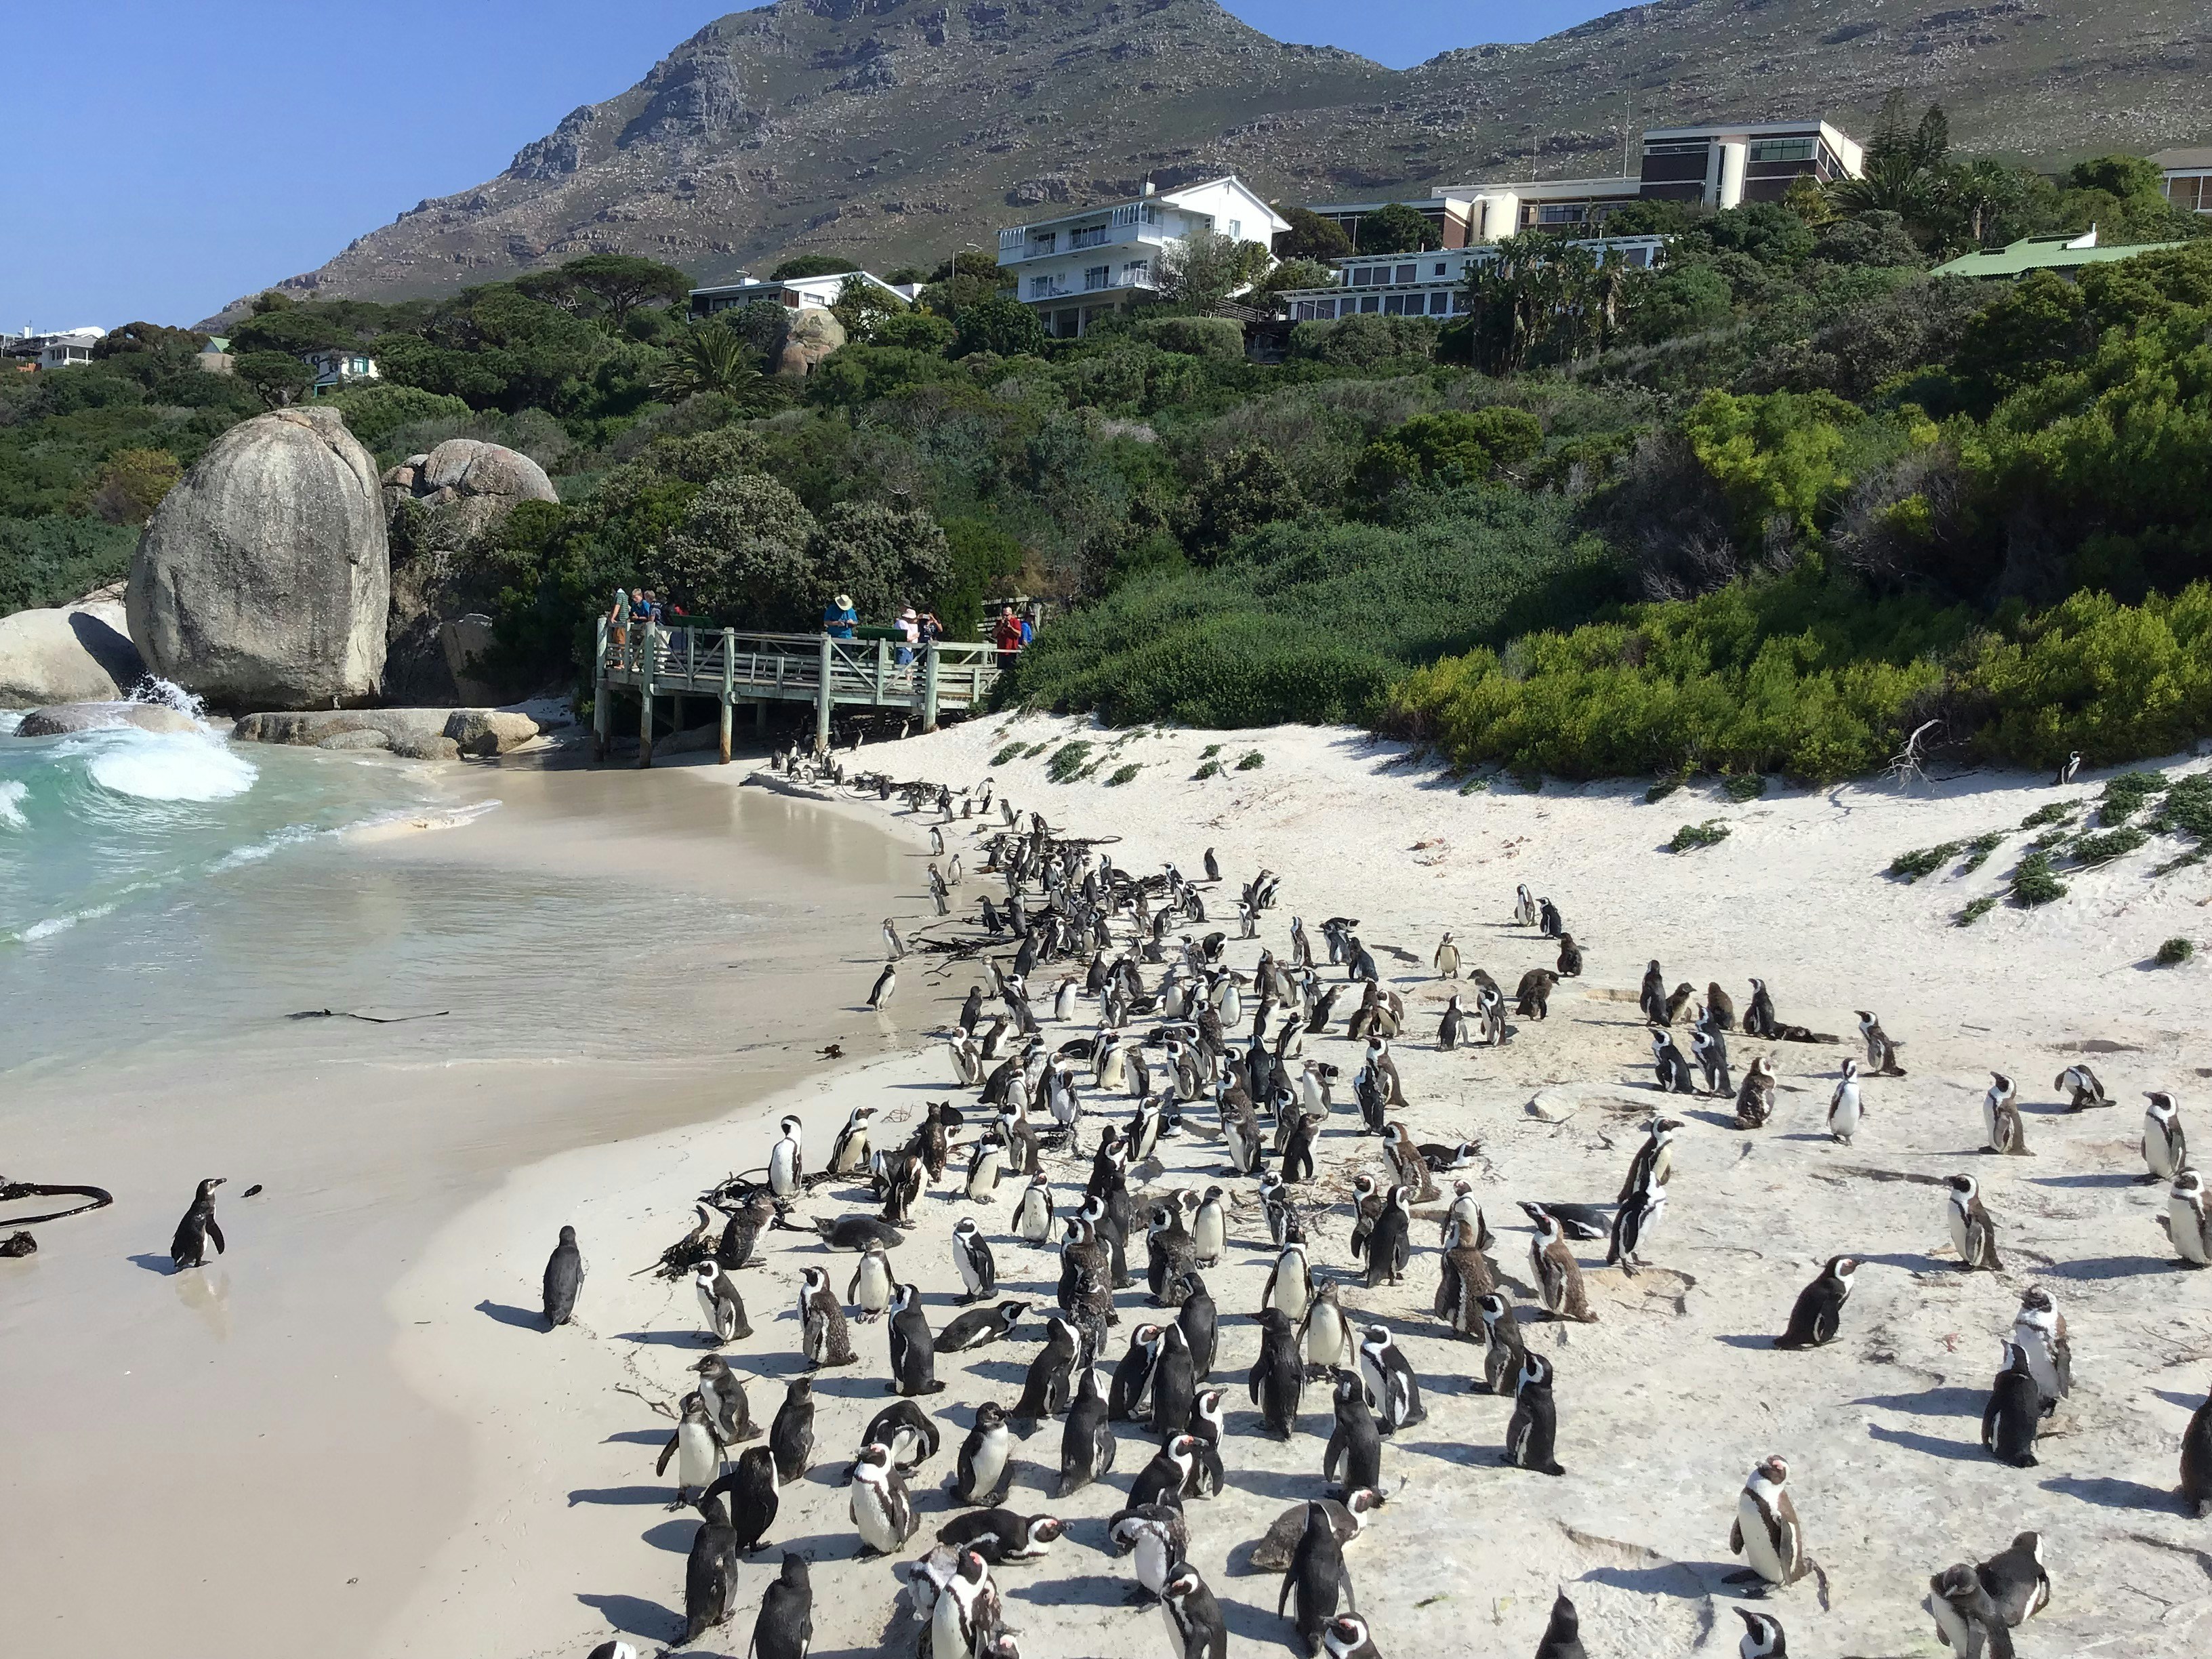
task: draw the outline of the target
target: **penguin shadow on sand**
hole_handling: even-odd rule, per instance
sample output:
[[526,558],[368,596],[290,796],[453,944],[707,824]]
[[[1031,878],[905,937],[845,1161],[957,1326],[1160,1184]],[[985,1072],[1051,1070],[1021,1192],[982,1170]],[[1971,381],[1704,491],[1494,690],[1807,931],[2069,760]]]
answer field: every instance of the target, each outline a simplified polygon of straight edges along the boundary
[[1320,1443],[1316,1443],[1314,1468],[1302,1471],[1277,1471],[1249,1468],[1224,1469],[1226,1486],[1257,1496],[1279,1499],[1286,1503],[1322,1496],[1325,1486],[1320,1472]]
[[2193,1507],[2179,1492],[2118,1477],[2062,1475],[2039,1481],[2040,1489],[2104,1508],[2170,1513],[2193,1516]]
[[618,1340],[647,1346],[688,1348],[703,1354],[714,1347],[699,1331],[678,1329],[655,1331],[635,1331],[619,1334]]
[[2063,1176],[2033,1177],[2028,1184],[2060,1188],[2124,1188],[2141,1186],[2148,1194],[2154,1189],[2140,1175],[2121,1171],[2108,1171]]
[[[1872,1439],[1905,1449],[1921,1452],[1950,1462],[1990,1463],[1990,1454],[1981,1446],[1978,1437],[1971,1441],[1943,1439],[1912,1430],[1893,1428],[1880,1425],[1869,1425],[1868,1432]],[[1988,1390],[1978,1391],[1985,1402]],[[1980,1413],[1978,1408],[1972,1414],[1978,1419]]]
[[[2140,1255],[2126,1256],[2094,1257],[2043,1264],[2045,1271],[2051,1277],[2076,1281],[2089,1282],[2153,1275],[2185,1275],[2197,1270],[2179,1259]],[[2033,1260],[2028,1253],[2015,1247],[2007,1254]]]
[[657,1602],[629,1595],[580,1593],[576,1600],[604,1616],[611,1628],[627,1635],[638,1636],[656,1643],[674,1644],[681,1637],[686,1622],[683,1614]]
[[1939,1384],[1917,1392],[1865,1396],[1850,1402],[1855,1405],[1874,1407],[1913,1417],[1957,1417],[1980,1419],[1990,1394],[1989,1387]]
[[548,1323],[541,1309],[529,1309],[492,1302],[487,1299],[475,1304],[475,1310],[505,1326],[546,1334]]
[[695,1510],[690,1515],[665,1520],[646,1529],[641,1535],[641,1540],[654,1549],[687,1557],[701,1522]]

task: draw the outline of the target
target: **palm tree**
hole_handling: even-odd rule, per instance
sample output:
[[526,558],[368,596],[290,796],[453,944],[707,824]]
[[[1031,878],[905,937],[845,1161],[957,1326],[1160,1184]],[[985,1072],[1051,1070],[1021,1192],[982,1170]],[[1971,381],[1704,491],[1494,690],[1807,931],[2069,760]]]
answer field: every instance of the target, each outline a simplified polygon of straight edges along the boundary
[[670,344],[667,361],[655,381],[654,391],[662,397],[672,400],[705,392],[721,393],[746,404],[756,400],[764,388],[763,376],[753,363],[751,350],[736,331],[719,322],[686,330]]

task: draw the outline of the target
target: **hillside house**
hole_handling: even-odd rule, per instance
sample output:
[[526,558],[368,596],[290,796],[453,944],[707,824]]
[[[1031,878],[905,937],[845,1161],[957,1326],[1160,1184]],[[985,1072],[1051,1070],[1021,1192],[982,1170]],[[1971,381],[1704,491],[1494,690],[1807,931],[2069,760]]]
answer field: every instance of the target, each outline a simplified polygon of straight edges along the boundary
[[21,334],[6,340],[7,355],[18,360],[19,367],[32,371],[46,371],[92,362],[94,349],[107,331],[95,326],[88,326],[40,334],[26,326]]
[[[1626,204],[1645,199],[1674,200],[1722,210],[1755,202],[1778,202],[1801,176],[1823,182],[1860,174],[1863,162],[1863,146],[1824,120],[1811,119],[1649,129],[1643,133],[1636,170],[1617,177],[1484,182],[1437,187],[1431,191],[1434,219],[1446,232],[1448,247],[1455,224],[1463,246],[1490,243],[1529,229],[1560,230],[1598,223]],[[1354,230],[1357,208],[1371,212],[1377,204],[1340,204],[1310,210]]]
[[2148,158],[2162,169],[2165,194],[2171,204],[2192,212],[2212,215],[2212,147],[2172,149],[2155,153]]
[[701,288],[690,290],[689,316],[694,321],[763,300],[791,309],[828,308],[837,303],[848,281],[856,278],[903,302],[909,302],[920,293],[921,284],[890,284],[865,270],[856,270],[776,282],[744,277],[737,283]]
[[1000,230],[998,264],[1018,281],[1016,298],[1038,313],[1048,336],[1078,337],[1091,321],[1158,289],[1162,255],[1201,229],[1267,246],[1290,225],[1241,179],[1231,176],[1156,194],[1148,183],[1139,198],[1087,208]]
[[1972,252],[1932,268],[1929,276],[2014,278],[2033,270],[2048,270],[2069,278],[2087,265],[2128,259],[2142,253],[2188,246],[2182,242],[2110,246],[2100,245],[2097,228],[2094,225],[2086,233],[2059,233],[2019,239],[2003,249]]
[[[1359,256],[1336,260],[1337,281],[1328,288],[1283,290],[1278,296],[1291,321],[1327,320],[1362,313],[1447,318],[1467,311],[1464,283],[1469,269],[1498,257],[1494,245],[1390,256]],[[1625,264],[1644,270],[1663,262],[1667,238],[1656,235],[1578,240],[1566,245],[1601,253],[1618,252]]]
[[374,359],[358,347],[323,349],[301,354],[301,359],[314,374],[309,393],[311,397],[340,390],[357,382],[380,380],[381,374]]

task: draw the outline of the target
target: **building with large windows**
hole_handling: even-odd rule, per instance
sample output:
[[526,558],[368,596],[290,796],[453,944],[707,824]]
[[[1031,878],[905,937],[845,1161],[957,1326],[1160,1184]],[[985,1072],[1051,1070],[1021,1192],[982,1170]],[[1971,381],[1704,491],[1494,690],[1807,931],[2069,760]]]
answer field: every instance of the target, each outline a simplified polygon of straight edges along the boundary
[[1231,176],[1156,194],[1148,185],[1139,197],[1003,228],[999,233],[998,265],[1017,281],[1016,298],[1038,313],[1048,334],[1061,338],[1079,336],[1092,319],[1159,289],[1162,256],[1201,229],[1265,246],[1290,225],[1243,181]]
[[[1283,291],[1279,297],[1291,321],[1329,320],[1361,313],[1448,318],[1467,310],[1464,286],[1469,268],[1498,257],[1493,246],[1389,256],[1359,256],[1335,261],[1339,280],[1329,287]],[[1663,261],[1666,238],[1656,235],[1574,240],[1568,246],[1602,254],[1613,252],[1629,266],[1645,270]]]

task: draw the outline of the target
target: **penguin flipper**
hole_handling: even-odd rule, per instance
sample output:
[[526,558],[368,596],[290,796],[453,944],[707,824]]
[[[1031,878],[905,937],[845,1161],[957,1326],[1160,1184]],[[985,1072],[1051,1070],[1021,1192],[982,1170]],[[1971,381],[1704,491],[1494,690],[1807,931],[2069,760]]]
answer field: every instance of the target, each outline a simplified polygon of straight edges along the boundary
[[212,1243],[218,1255],[223,1254],[226,1247],[223,1235],[214,1217],[210,1214],[205,1224],[205,1231],[208,1237]]
[[678,1435],[672,1433],[657,1462],[655,1468],[656,1477],[663,1476],[671,1460],[678,1449]]

